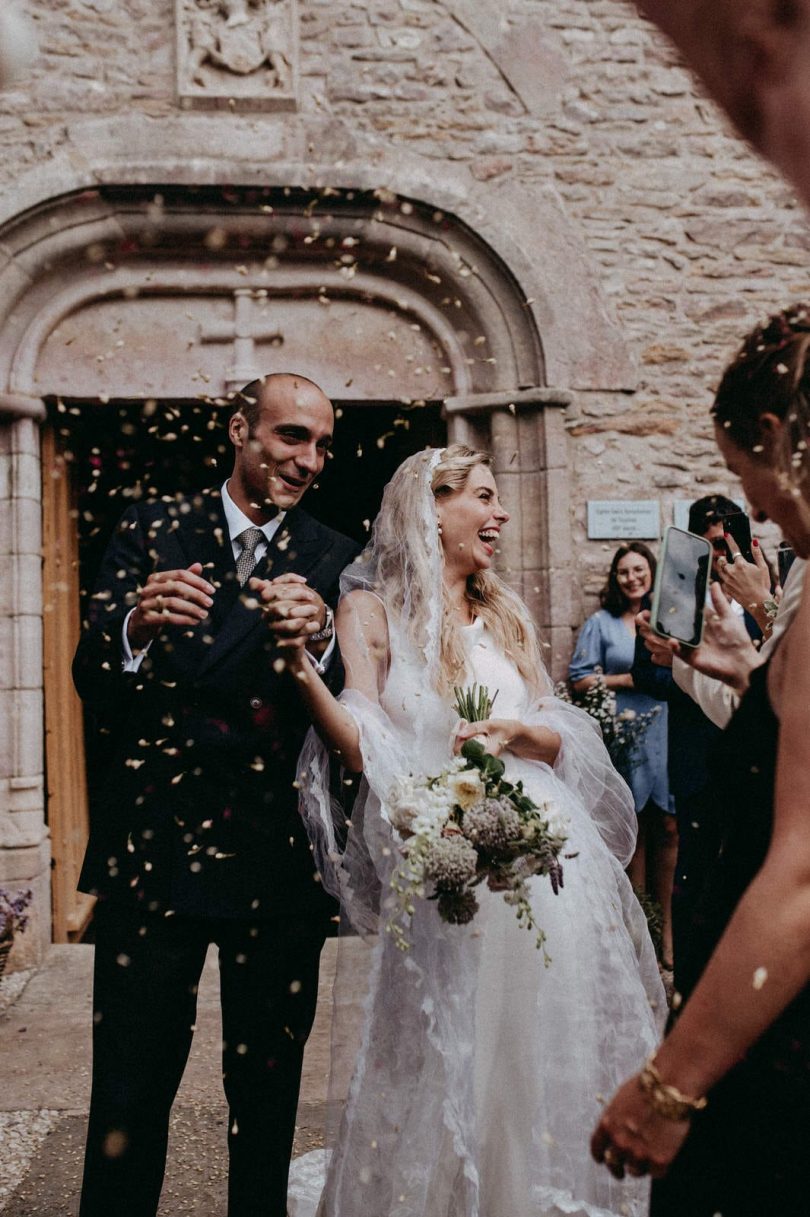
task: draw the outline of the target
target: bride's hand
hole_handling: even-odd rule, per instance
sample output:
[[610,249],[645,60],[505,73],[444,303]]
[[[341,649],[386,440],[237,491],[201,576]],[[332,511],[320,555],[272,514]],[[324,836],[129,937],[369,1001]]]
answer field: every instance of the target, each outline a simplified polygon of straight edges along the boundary
[[459,753],[464,743],[468,740],[474,738],[478,740],[489,754],[497,756],[507,749],[514,734],[514,724],[509,720],[489,719],[471,723],[462,722],[456,731],[453,750],[455,754]]
[[258,599],[269,628],[274,635],[277,648],[284,653],[286,668],[293,672],[304,670],[307,662],[305,650],[312,634],[319,630],[325,605],[318,593],[308,587],[303,577],[289,572],[272,580],[250,578],[248,586]]

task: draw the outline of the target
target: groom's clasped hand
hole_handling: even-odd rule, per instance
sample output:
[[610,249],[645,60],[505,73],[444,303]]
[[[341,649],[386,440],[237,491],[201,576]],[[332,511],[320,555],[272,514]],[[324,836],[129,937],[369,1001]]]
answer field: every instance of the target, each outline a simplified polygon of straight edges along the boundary
[[[142,590],[128,624],[127,633],[133,650],[143,650],[166,626],[197,627],[208,617],[217,589],[204,578],[202,564],[194,563],[189,568],[167,571],[157,571],[150,575]],[[278,647],[303,646],[309,637],[323,627],[327,609],[322,598],[301,575],[288,572],[273,579],[250,578],[248,587],[258,600],[268,625],[276,635]]]
[[203,565],[196,561],[188,569],[158,570],[150,572],[127,624],[127,636],[133,650],[141,650],[154,640],[166,625],[192,627],[197,625],[208,616],[216,589],[203,576]]
[[281,648],[291,648],[303,646],[311,635],[318,632],[324,626],[326,615],[326,606],[321,596],[309,586],[303,576],[289,572],[270,580],[251,578],[248,583],[248,588],[257,598],[268,625],[276,636],[276,643]]

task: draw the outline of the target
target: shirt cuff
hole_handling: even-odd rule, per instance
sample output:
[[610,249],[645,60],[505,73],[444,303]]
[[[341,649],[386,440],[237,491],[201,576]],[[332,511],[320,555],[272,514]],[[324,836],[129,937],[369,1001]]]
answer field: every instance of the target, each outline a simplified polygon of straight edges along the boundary
[[135,657],[130,646],[127,633],[127,629],[130,617],[135,610],[131,609],[124,620],[122,632],[122,672],[127,673],[134,673],[138,671],[141,664],[149,649],[151,642],[146,645]]
[[315,656],[306,649],[306,655],[315,668],[319,675],[323,676],[326,672],[333,657],[336,644],[336,632],[333,632],[332,636],[326,649],[319,658]]

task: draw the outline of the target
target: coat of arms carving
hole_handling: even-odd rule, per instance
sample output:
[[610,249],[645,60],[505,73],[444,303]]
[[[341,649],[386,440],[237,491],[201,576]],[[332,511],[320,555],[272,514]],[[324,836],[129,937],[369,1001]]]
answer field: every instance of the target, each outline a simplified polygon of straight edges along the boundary
[[298,37],[296,0],[176,0],[178,97],[183,105],[259,109],[290,109],[296,106],[298,67]]

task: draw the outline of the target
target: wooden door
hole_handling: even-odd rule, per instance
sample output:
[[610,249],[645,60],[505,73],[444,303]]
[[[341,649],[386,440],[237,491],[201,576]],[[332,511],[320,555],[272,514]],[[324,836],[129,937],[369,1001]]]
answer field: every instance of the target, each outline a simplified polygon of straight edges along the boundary
[[54,430],[48,426],[42,432],[43,576],[43,641],[47,817],[52,843],[52,902],[54,942],[63,943],[78,940],[87,924],[94,900],[75,890],[88,836],[88,818],[83,711],[71,679],[71,664],[80,629],[79,563],[76,494],[69,464],[60,450]]

